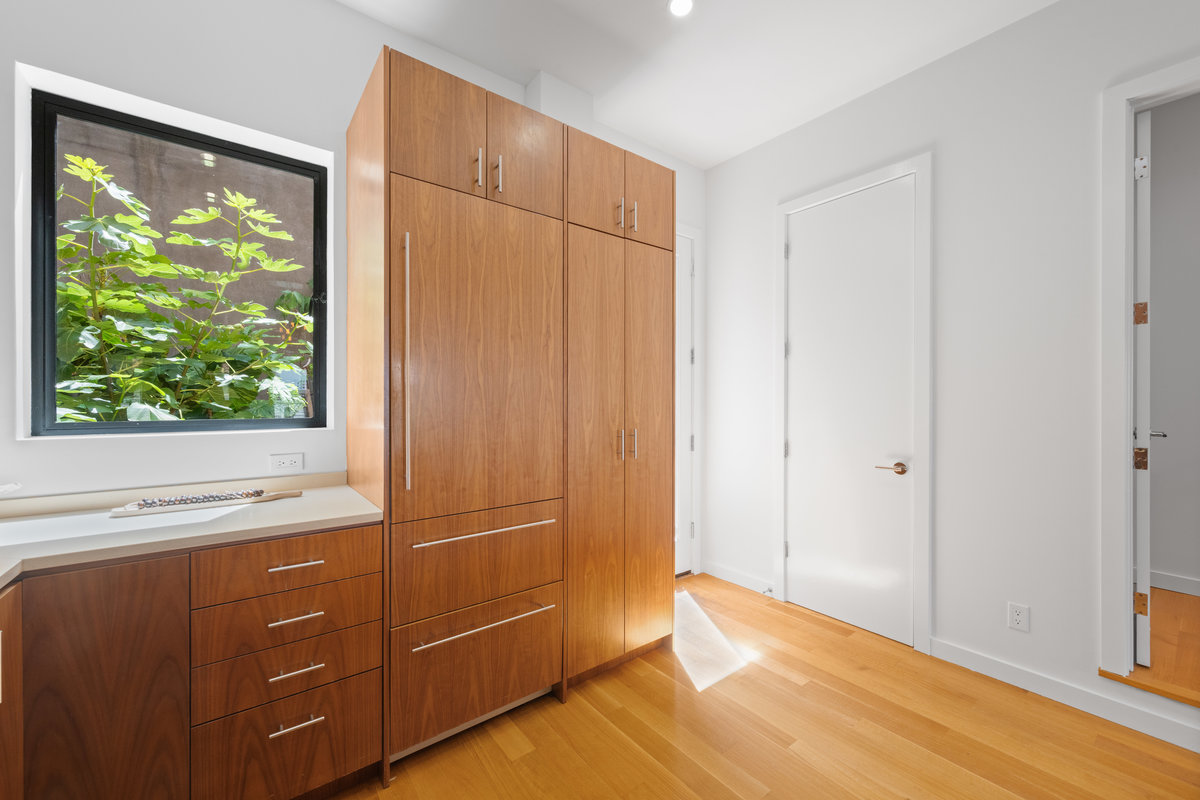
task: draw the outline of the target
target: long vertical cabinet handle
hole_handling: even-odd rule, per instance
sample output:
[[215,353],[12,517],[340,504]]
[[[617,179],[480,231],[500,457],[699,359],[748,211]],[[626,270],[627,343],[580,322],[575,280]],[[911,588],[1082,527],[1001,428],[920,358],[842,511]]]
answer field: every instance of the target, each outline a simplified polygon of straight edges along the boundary
[[638,232],[638,203],[635,199],[633,206],[633,230],[635,233]]
[[620,432],[620,457],[623,462],[626,458],[625,437],[625,430],[621,428]]
[[477,178],[476,185],[480,187],[484,186],[483,181],[483,148],[479,147],[477,153]]
[[404,263],[405,297],[404,381],[404,427],[405,449],[405,489],[410,492],[412,488],[411,461],[411,404],[410,400],[411,350],[411,283],[410,232],[406,231],[404,237],[405,258]]
[[619,227],[624,229],[625,225],[625,199],[623,195],[620,199],[619,208]]
[[633,457],[635,460],[638,459],[638,430],[637,428],[634,429],[633,444]]
[[503,193],[503,156],[498,154],[498,174],[497,193]]

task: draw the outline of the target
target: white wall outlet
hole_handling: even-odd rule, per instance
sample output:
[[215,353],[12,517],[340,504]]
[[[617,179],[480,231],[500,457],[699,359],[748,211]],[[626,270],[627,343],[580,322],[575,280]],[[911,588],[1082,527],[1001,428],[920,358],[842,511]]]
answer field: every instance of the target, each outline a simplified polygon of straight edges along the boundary
[[1007,605],[1008,628],[1024,632],[1030,632],[1030,610],[1029,606],[1009,601]]
[[271,473],[289,473],[302,471],[304,467],[304,453],[273,454],[269,456],[269,468]]

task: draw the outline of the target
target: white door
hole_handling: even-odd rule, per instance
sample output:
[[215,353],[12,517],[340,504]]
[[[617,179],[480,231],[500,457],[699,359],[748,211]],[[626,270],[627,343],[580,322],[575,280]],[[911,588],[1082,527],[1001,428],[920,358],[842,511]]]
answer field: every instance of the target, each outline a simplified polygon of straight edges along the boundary
[[694,401],[694,355],[695,351],[694,320],[694,239],[679,234],[676,238],[676,377],[675,387],[676,409],[676,449],[675,472],[676,499],[675,528],[675,573],[678,575],[693,570],[694,529],[693,519]]
[[[1146,595],[1146,614],[1135,614],[1135,662],[1144,666],[1151,666],[1149,601],[1150,591],[1150,552],[1151,490],[1149,470],[1134,470],[1135,501],[1134,548],[1135,580],[1134,591]],[[1151,331],[1149,325],[1136,325],[1135,330],[1135,397],[1134,402],[1135,432],[1134,447],[1150,449],[1151,413]],[[1150,214],[1151,184],[1148,176],[1137,181],[1135,194],[1136,214],[1136,293],[1139,300],[1148,300],[1150,294],[1151,234]],[[1135,146],[1138,156],[1149,157],[1151,141],[1151,111],[1137,114]]]
[[816,202],[787,216],[787,438],[785,518],[787,542],[786,600],[912,646],[914,642],[913,593],[914,472],[927,466],[914,461],[914,384],[916,244],[916,179],[911,173]]

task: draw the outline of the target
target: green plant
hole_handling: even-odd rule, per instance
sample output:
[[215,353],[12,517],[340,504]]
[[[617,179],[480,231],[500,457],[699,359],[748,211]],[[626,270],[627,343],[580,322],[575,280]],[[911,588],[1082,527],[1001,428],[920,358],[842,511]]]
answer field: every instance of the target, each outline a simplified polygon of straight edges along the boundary
[[[294,291],[283,292],[271,309],[257,302],[237,301],[227,296],[230,286],[256,271],[292,272],[304,266],[267,255],[266,242],[293,239],[277,217],[237,191],[224,190],[224,207],[189,208],[170,222],[172,226],[219,227],[224,236],[204,238],[173,230],[164,242],[184,248],[216,248],[222,269],[204,269],[179,263],[154,244],[164,236],[151,226],[151,209],[91,159],[67,154],[65,171],[87,187],[76,196],[61,185],[56,198],[74,200],[84,208],[78,216],[61,222],[56,248],[56,403],[59,422],[130,421],[292,417],[308,405],[295,383],[283,378],[299,369],[308,375],[313,357],[311,299]],[[105,214],[101,204],[116,210]]]

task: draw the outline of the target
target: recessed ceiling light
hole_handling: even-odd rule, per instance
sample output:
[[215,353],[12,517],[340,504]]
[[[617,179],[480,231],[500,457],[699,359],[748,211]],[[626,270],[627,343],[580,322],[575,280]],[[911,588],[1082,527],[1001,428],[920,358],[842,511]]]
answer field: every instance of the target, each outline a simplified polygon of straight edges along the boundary
[[693,5],[693,0],[669,0],[668,6],[671,13],[678,17],[683,17],[687,15],[692,11]]

